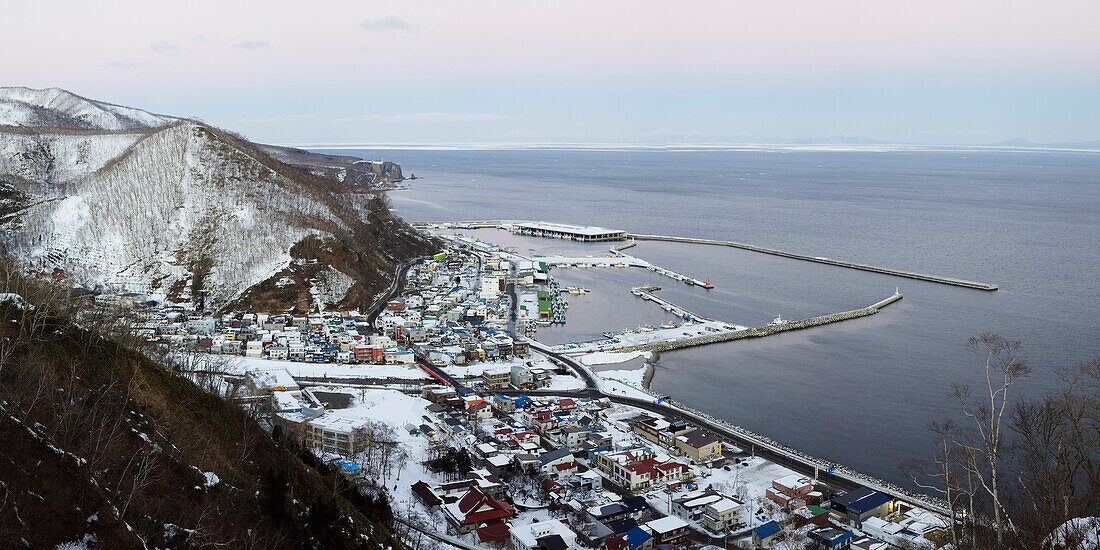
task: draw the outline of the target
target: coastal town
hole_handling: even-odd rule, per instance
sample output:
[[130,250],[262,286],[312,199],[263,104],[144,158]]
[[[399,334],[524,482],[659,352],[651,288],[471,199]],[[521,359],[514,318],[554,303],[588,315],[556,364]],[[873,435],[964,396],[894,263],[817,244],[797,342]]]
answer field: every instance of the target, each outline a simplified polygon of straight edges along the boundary
[[[810,470],[761,438],[758,446],[730,427],[671,405],[667,397],[650,393],[639,368],[617,369],[651,357],[645,346],[748,329],[680,311],[683,323],[565,345],[545,346],[536,339],[538,327],[566,321],[569,295],[586,289],[560,287],[550,272],[567,261],[525,256],[473,238],[452,236],[442,251],[404,267],[391,292],[369,311],[320,311],[300,314],[240,312],[217,315],[176,306],[164,307],[136,294],[94,296],[95,301],[124,309],[147,344],[190,356],[196,372],[215,373],[227,398],[248,401],[268,418],[272,428],[293,435],[354,481],[378,485],[389,494],[397,516],[439,544],[469,548],[646,550],[714,546],[754,548],[935,548],[945,540],[947,523],[934,508],[872,483],[855,485],[823,464]],[[612,253],[590,262],[608,267],[634,261]]]

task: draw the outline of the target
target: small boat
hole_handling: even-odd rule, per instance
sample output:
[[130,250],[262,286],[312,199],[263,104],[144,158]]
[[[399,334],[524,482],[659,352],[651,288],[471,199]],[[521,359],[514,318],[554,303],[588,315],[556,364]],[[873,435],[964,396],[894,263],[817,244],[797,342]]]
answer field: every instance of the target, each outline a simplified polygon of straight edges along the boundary
[[788,320],[781,319],[781,315],[776,317],[773,321],[768,324],[768,326],[775,326],[785,324],[789,322]]

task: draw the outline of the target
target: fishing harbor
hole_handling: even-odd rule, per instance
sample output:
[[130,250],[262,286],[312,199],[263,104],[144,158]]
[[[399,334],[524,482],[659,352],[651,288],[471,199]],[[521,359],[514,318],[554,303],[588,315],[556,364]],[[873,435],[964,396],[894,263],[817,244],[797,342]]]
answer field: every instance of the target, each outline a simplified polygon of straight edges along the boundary
[[[551,346],[555,352],[576,356],[597,352],[632,351],[664,351],[748,338],[755,338],[868,316],[901,299],[900,288],[890,296],[870,306],[790,321],[778,316],[766,325],[754,327],[704,316],[659,295],[660,285],[649,284],[629,287],[633,296],[658,307],[678,320],[670,322],[644,324],[618,331],[602,330],[602,337],[568,341]],[[716,288],[712,281],[694,278],[623,252],[637,245],[636,239],[610,249],[606,256],[521,254],[515,247],[503,247],[484,237],[475,238],[468,235],[438,233],[441,237],[467,245],[505,260],[518,267],[503,282],[515,287],[517,297],[516,320],[526,337],[535,338],[541,327],[563,326],[568,322],[569,296],[582,296],[592,291],[579,285],[562,286],[550,270],[586,268],[643,268],[657,275],[707,290]],[[472,222],[442,226],[425,226],[424,229],[507,229],[511,234],[586,242],[599,242],[626,233],[608,229],[543,223],[538,225],[484,222]],[[553,227],[552,234],[542,230]]]

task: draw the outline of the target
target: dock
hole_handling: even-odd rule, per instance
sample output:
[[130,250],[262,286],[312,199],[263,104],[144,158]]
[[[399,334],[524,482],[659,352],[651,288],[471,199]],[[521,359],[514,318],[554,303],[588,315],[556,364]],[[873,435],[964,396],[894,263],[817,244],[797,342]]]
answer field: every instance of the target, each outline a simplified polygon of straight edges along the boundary
[[664,309],[689,321],[711,321],[711,320],[698,315],[686,309],[660,297],[656,296],[653,292],[661,289],[660,286],[653,285],[649,286],[635,287],[631,289],[631,293],[646,300],[651,301],[659,305]]
[[647,269],[670,278],[683,282],[688,285],[697,286],[706,289],[713,289],[714,285],[708,280],[704,281],[655,265],[651,264]]
[[726,246],[789,258],[890,275],[988,291],[994,291],[999,288],[996,284],[972,281],[961,279],[881,267],[821,257],[810,256],[730,241],[654,235],[628,234],[630,238],[637,240],[662,241],[695,244]]

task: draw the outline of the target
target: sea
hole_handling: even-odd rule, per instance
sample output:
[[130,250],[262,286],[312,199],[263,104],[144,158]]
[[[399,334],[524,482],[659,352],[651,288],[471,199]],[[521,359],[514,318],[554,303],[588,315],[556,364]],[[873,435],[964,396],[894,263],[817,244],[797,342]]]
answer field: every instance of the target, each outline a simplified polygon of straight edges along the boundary
[[[657,306],[630,295],[630,286],[660,284],[659,295],[700,315],[750,326],[762,326],[776,317],[799,319],[869,306],[899,290],[905,298],[875,315],[805,330],[662,353],[656,360],[651,389],[808,453],[907,486],[899,464],[931,453],[935,439],[926,427],[929,421],[960,417],[952,385],[968,385],[985,392],[981,363],[965,349],[968,338],[989,332],[1022,342],[1032,373],[1014,386],[1011,398],[1039,398],[1061,388],[1061,374],[1100,353],[1100,153],[1017,150],[596,150],[574,149],[502,150],[340,150],[325,151],[393,161],[418,178],[388,195],[397,214],[410,221],[525,219],[608,227],[638,233],[730,240],[809,255],[998,284],[999,290],[991,292],[860,271],[724,247],[644,241],[626,252],[715,284],[712,290],[689,286],[642,269],[556,269],[553,273],[563,285],[590,288],[592,293],[571,297],[566,326],[539,330],[538,339],[552,343],[599,338],[601,333],[679,321]],[[528,253],[605,256],[608,245],[522,237],[490,229],[466,233]]]

